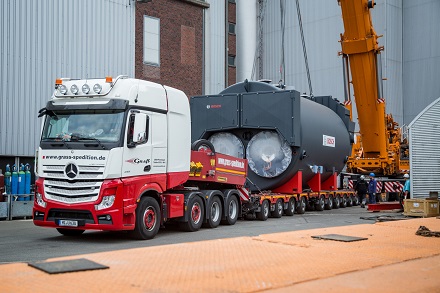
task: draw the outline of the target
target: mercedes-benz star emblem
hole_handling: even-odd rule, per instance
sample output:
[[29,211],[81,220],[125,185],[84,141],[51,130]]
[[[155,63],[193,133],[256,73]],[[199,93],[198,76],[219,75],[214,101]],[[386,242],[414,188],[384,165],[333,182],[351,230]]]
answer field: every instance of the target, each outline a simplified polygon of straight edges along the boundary
[[68,178],[70,179],[74,179],[78,174],[78,168],[75,164],[71,163],[70,163],[66,166],[65,171],[65,173]]

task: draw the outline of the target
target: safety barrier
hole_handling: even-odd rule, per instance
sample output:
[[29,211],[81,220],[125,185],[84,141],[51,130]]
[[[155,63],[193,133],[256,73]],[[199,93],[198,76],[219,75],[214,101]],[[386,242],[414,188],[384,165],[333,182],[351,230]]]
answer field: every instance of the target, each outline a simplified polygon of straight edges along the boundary
[[32,217],[32,211],[34,202],[33,199],[34,194],[21,194],[17,195],[11,194],[3,194],[6,200],[0,203],[0,220],[12,220],[16,218],[28,218]]

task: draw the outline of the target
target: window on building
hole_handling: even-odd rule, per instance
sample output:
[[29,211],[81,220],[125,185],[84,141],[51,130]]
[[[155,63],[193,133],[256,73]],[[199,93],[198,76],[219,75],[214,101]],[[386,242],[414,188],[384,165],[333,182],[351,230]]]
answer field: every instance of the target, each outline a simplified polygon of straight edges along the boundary
[[148,16],[144,16],[143,39],[143,62],[147,64],[155,65],[160,66],[160,19]]
[[229,23],[228,27],[228,31],[230,34],[234,34],[235,36],[236,32],[236,24],[234,23]]
[[234,66],[234,67],[236,66],[235,61],[235,56],[229,55],[228,58],[228,65],[230,66]]

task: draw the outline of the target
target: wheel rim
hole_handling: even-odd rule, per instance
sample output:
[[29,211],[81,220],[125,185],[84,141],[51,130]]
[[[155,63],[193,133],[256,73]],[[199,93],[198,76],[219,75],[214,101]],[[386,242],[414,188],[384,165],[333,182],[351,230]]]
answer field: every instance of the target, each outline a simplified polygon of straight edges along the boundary
[[199,203],[195,203],[192,207],[191,211],[191,215],[192,221],[196,224],[198,224],[201,218],[201,208]]
[[328,200],[328,206],[331,207],[333,206],[333,197],[330,196]]
[[290,209],[291,213],[294,213],[295,211],[295,204],[294,200],[291,200],[290,203]]
[[301,199],[301,208],[305,209],[306,207],[306,202],[304,197],[302,198]]
[[143,220],[144,228],[149,231],[153,230],[154,229],[156,225],[156,221],[157,217],[156,218],[156,213],[155,209],[151,206],[150,206],[146,208],[146,209],[143,216]]
[[277,204],[278,213],[281,214],[283,210],[282,202],[280,201],[278,201]]
[[215,222],[219,219],[220,215],[219,205],[218,202],[214,202],[211,207],[211,219]]
[[229,204],[229,218],[231,219],[235,219],[235,218],[237,214],[237,204],[235,200],[231,200]]
[[325,204],[325,200],[323,196],[321,197],[320,198],[320,207],[323,208],[324,208]]
[[263,209],[264,215],[268,215],[269,213],[269,206],[266,200],[263,205]]

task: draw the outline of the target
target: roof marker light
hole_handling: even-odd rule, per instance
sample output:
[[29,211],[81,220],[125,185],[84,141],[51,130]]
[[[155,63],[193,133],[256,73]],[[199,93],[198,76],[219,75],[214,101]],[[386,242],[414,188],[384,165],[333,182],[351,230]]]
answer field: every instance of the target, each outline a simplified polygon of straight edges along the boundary
[[76,95],[77,94],[79,90],[77,86],[75,84],[73,85],[72,85],[70,89],[72,93],[72,94]]
[[99,94],[101,92],[102,88],[100,84],[95,84],[93,87],[93,91],[97,94]]
[[56,79],[55,84],[57,85],[61,85],[62,83],[62,79]]
[[106,83],[112,83],[112,77],[110,76],[106,76]]
[[88,94],[90,92],[90,88],[88,84],[84,84],[82,87],[82,91],[84,94]]

